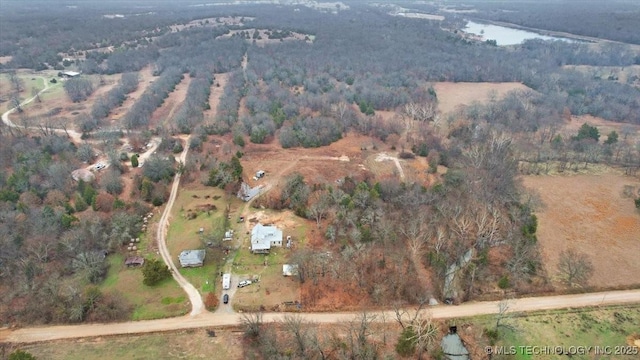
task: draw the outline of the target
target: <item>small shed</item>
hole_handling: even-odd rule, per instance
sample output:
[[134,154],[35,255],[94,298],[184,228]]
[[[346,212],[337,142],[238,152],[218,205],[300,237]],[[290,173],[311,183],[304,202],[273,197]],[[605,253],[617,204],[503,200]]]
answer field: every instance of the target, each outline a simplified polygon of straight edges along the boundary
[[223,241],[231,241],[233,238],[233,230],[227,230],[224,235]]
[[283,276],[294,276],[298,274],[298,265],[296,264],[283,264]]
[[71,78],[79,76],[81,74],[80,72],[70,71],[65,71],[60,73],[60,76],[66,78]]
[[199,249],[195,250],[186,250],[182,251],[179,255],[179,260],[182,267],[198,267],[203,266],[206,253],[205,249]]
[[470,360],[469,352],[464,345],[461,339],[457,333],[451,333],[446,335],[445,335],[441,341],[441,347],[444,354],[447,359],[454,360]]
[[260,194],[261,187],[259,186],[252,188],[246,183],[242,182],[240,189],[238,192],[237,196],[244,201],[247,202],[249,201]]
[[143,257],[139,256],[130,256],[132,257],[127,257],[125,261],[125,265],[128,267],[138,267],[143,265],[145,260]]

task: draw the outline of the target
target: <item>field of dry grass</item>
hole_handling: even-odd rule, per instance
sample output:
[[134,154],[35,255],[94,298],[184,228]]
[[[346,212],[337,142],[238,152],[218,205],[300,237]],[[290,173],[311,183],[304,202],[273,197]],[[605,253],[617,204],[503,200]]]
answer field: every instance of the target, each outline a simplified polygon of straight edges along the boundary
[[170,121],[175,111],[177,111],[186,98],[188,88],[192,78],[188,76],[184,76],[184,79],[175,87],[174,91],[169,94],[160,107],[159,107],[152,113],[149,125],[149,128],[154,128],[160,126],[170,127]]
[[552,279],[557,272],[557,265],[560,251],[567,249],[574,249],[587,255],[594,264],[594,272],[589,285],[603,288],[608,287],[638,285],[640,280],[637,275],[640,271],[640,264],[638,257],[640,250],[640,213],[634,206],[633,199],[624,195],[625,187],[630,186],[637,192],[640,187],[640,179],[611,173],[597,175],[551,176],[524,176],[524,185],[538,194],[543,204],[536,212],[539,221],[538,238],[545,267]]
[[445,114],[453,112],[463,105],[469,105],[475,102],[484,102],[489,101],[492,94],[499,98],[514,90],[526,90],[530,88],[520,83],[513,83],[509,82],[501,83],[470,83],[460,82],[456,83],[450,82],[439,82],[432,84],[435,90],[438,98],[438,106],[441,113]]
[[118,107],[112,110],[109,117],[112,121],[112,125],[116,125],[118,120],[124,116],[127,112],[133,105],[141,96],[147,88],[154,80],[151,67],[146,67],[139,72],[139,84],[137,89],[133,92],[127,95],[127,98],[120,107]]
[[39,359],[63,360],[136,359],[140,360],[173,359],[242,359],[242,333],[229,330],[216,330],[216,337],[209,337],[205,329],[197,329],[157,334],[116,336],[95,338],[72,341],[58,341],[47,343],[24,345],[21,349],[29,352]]

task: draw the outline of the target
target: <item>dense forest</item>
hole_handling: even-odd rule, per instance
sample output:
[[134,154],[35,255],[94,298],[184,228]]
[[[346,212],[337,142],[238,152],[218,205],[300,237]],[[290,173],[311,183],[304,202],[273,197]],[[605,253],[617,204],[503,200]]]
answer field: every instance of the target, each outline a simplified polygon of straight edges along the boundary
[[[442,165],[448,169],[437,184],[407,184],[396,181],[378,181],[370,176],[349,176],[340,184],[316,184],[294,173],[281,188],[259,199],[254,205],[288,210],[322,224],[325,245],[341,254],[331,265],[307,248],[294,253],[292,261],[300,266],[299,281],[317,284],[341,281],[376,304],[387,304],[399,297],[412,304],[424,301],[424,294],[468,300],[482,294],[477,283],[497,283],[499,274],[510,273],[506,288],[529,292],[533,279],[545,277],[536,250],[536,221],[530,201],[516,178],[519,173],[541,173],[553,166],[563,170],[600,162],[618,165],[631,175],[640,168],[640,149],[623,134],[608,134],[606,143],[588,125],[573,137],[561,137],[556,130],[573,116],[586,114],[630,124],[640,125],[640,89],[634,85],[565,69],[563,65],[628,66],[640,64],[640,54],[624,45],[530,41],[507,48],[467,39],[452,29],[462,21],[454,15],[440,22],[390,16],[384,9],[356,3],[350,9],[327,13],[300,6],[173,7],[149,1],[152,11],[133,9],[118,1],[110,8],[89,1],[81,8],[24,6],[12,1],[0,15],[0,56],[12,56],[1,69],[79,70],[84,76],[122,74],[118,83],[74,121],[87,143],[74,144],[63,133],[43,126],[35,133],[1,125],[0,138],[0,283],[6,291],[0,309],[2,318],[26,322],[110,321],[127,317],[132,308],[116,294],[101,294],[95,286],[107,275],[105,257],[142,233],[142,216],[167,199],[169,181],[176,171],[208,174],[205,184],[235,191],[242,177],[241,157],[245,140],[257,144],[276,144],[284,148],[327,146],[352,131],[386,141],[403,137],[401,157],[426,156],[432,174]],[[445,118],[436,111],[438,98],[433,82],[519,82],[530,88],[484,104],[473,104]],[[520,22],[518,13],[478,14],[496,19],[637,43],[633,13],[622,16],[618,33],[606,25],[608,17],[589,17],[591,9],[580,12],[599,25],[566,21],[537,15],[541,8],[531,3],[532,16]],[[148,158],[141,175],[132,179],[132,201],[120,200],[124,187],[121,178],[137,162],[113,150],[126,139],[139,148],[154,136],[160,138],[159,155]],[[154,77],[114,131],[100,130],[112,111],[140,86],[140,70],[150,66]],[[102,148],[111,165],[98,182],[74,182],[68,174],[94,159],[93,146]],[[148,129],[153,114],[184,79],[190,80],[185,101],[158,128]],[[200,151],[203,144],[222,134],[233,138],[235,157],[215,159]],[[64,88],[71,101],[81,103],[93,94],[93,84],[83,76],[66,81]],[[215,114],[207,113],[211,89],[222,72],[228,76]],[[176,164],[170,154],[182,152],[183,146],[191,146],[196,154],[185,164]],[[202,19],[235,15],[253,19],[230,25]],[[430,283],[414,281],[425,267],[435,275]],[[255,29],[271,30],[274,42],[262,43]],[[460,277],[452,281],[447,275],[456,264],[465,264]],[[194,20],[200,25],[175,31],[169,26]],[[182,144],[174,134],[192,134],[191,144]],[[322,293],[308,293],[305,302],[313,303]],[[390,120],[377,115],[381,110],[397,114]],[[305,35],[308,41],[287,37],[294,32]],[[236,29],[252,36],[228,36]],[[587,28],[602,29],[588,34]]]

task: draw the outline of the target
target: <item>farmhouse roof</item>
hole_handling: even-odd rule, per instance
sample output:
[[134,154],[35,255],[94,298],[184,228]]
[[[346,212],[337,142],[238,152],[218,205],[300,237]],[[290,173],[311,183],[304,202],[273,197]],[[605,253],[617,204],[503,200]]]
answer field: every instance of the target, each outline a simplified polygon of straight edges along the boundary
[[200,249],[198,250],[185,250],[180,253],[179,258],[180,263],[182,267],[197,266],[202,266],[204,261],[205,255],[206,254],[205,250]]
[[282,231],[274,226],[264,226],[258,223],[252,230],[251,245],[252,251],[269,250],[272,242],[282,242]]
[[71,71],[65,71],[61,73],[65,76],[72,77],[74,77],[80,75],[80,73],[79,72]]

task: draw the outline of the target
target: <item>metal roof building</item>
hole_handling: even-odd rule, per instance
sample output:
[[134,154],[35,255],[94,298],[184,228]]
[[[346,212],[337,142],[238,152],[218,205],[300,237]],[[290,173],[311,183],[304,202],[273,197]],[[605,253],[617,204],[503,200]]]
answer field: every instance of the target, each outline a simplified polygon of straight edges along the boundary
[[252,229],[251,244],[251,251],[254,253],[269,253],[271,246],[276,246],[281,247],[282,243],[283,235],[281,230],[274,226],[265,226],[258,224]]
[[179,258],[180,263],[182,267],[198,267],[203,266],[205,256],[206,252],[205,250],[185,250],[180,253]]

